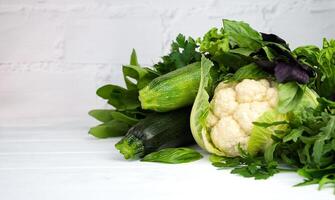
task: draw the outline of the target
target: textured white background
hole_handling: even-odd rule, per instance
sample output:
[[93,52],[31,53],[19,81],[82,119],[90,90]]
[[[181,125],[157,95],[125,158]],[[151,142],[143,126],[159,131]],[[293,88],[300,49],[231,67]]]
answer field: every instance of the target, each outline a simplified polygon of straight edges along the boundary
[[193,198],[204,198],[208,195],[216,199],[229,196],[244,199],[328,199],[333,199],[330,189],[319,193],[314,186],[303,188],[294,188],[290,186],[301,180],[295,174],[282,174],[268,181],[255,181],[231,175],[226,171],[217,171],[205,160],[187,165],[172,166],[133,162],[125,162],[113,147],[116,140],[97,140],[87,135],[88,127],[97,123],[87,116],[87,110],[105,106],[104,102],[95,97],[95,89],[105,83],[122,84],[121,65],[127,63],[132,47],[137,50],[140,63],[150,66],[168,51],[170,41],[179,33],[196,37],[200,36],[213,26],[221,26],[221,19],[226,18],[246,21],[259,31],[276,33],[288,41],[292,47],[307,44],[320,45],[323,37],[335,38],[335,0],[165,0],[0,0],[0,199],[129,199],[158,198],[162,199]]
[[95,122],[88,118],[86,113],[89,109],[103,106],[103,102],[96,98],[94,94],[97,87],[108,82],[122,84],[120,68],[122,64],[128,63],[128,58],[132,48],[137,49],[140,63],[149,66],[168,50],[170,41],[179,33],[196,37],[200,36],[213,26],[221,26],[221,19],[226,18],[246,21],[259,31],[276,33],[286,39],[293,47],[306,44],[313,44],[320,45],[323,37],[335,37],[335,0],[252,0],[168,0],[164,1],[160,0],[0,0],[0,127],[55,126],[88,126]]

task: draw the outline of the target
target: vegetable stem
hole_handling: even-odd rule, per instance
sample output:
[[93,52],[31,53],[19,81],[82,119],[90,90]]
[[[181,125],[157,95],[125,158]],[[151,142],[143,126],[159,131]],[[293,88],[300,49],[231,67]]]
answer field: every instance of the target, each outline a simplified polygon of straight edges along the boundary
[[141,140],[136,137],[133,135],[128,134],[115,145],[116,149],[118,149],[119,150],[121,154],[123,154],[125,159],[131,159],[140,157],[144,155],[144,146]]

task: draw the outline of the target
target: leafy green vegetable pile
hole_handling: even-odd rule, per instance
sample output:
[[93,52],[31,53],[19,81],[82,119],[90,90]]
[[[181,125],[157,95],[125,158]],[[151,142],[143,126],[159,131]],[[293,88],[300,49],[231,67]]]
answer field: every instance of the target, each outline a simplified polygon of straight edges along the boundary
[[172,44],[170,53],[151,67],[142,67],[138,62],[135,50],[131,53],[130,64],[122,67],[126,88],[111,84],[103,86],[97,90],[97,95],[106,100],[114,109],[91,110],[89,114],[103,123],[88,130],[91,135],[101,138],[124,136],[115,146],[126,159],[141,159],[142,161],[168,163],[184,163],[201,159],[202,155],[188,146],[196,143],[202,148],[211,154],[210,161],[218,168],[231,168],[234,174],[257,179],[266,179],[282,171],[295,171],[306,179],[298,185],[319,184],[320,189],[327,185],[335,188],[335,40],[324,40],[322,48],[310,45],[304,46],[291,50],[285,40],[273,34],[260,33],[250,27],[247,23],[223,19],[223,28],[211,28],[204,36],[196,40],[179,34]]

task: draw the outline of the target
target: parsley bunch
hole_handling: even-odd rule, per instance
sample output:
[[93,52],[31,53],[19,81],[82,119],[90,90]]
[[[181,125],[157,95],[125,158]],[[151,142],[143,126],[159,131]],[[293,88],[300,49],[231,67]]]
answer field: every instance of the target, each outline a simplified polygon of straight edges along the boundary
[[[315,109],[309,108],[302,112],[299,117],[288,123],[291,128],[286,131],[278,131],[272,137],[273,143],[267,147],[262,155],[253,156],[240,149],[241,153],[241,157],[231,158],[215,156],[213,155],[210,159],[213,165],[220,168],[234,168],[230,173],[238,174],[245,177],[253,177],[256,179],[266,179],[283,170],[297,171],[298,174],[306,179],[295,186],[300,186],[312,184],[319,184],[319,189],[322,189],[326,184],[335,188],[335,102],[321,98],[319,107]],[[260,126],[278,126],[284,122],[268,124],[254,124]],[[285,166],[285,168],[281,168],[278,166]]]
[[155,70],[162,74],[164,74],[170,72],[187,65],[201,60],[201,56],[200,52],[197,49],[198,47],[195,40],[194,39],[190,37],[187,40],[184,35],[180,34],[179,34],[176,39],[176,40],[172,42],[171,46],[171,50],[169,54],[165,56],[162,57],[162,61],[159,62],[153,66]]

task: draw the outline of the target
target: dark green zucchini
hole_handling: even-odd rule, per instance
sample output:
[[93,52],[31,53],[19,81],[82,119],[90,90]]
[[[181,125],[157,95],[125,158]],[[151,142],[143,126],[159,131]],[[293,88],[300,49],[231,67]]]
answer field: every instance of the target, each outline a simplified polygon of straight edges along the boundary
[[150,153],[164,148],[186,146],[195,143],[191,133],[189,120],[191,108],[187,107],[182,109],[164,113],[153,113],[148,115],[145,119],[141,120],[128,131],[127,133],[115,146],[124,156],[126,159],[133,158],[140,158]]

